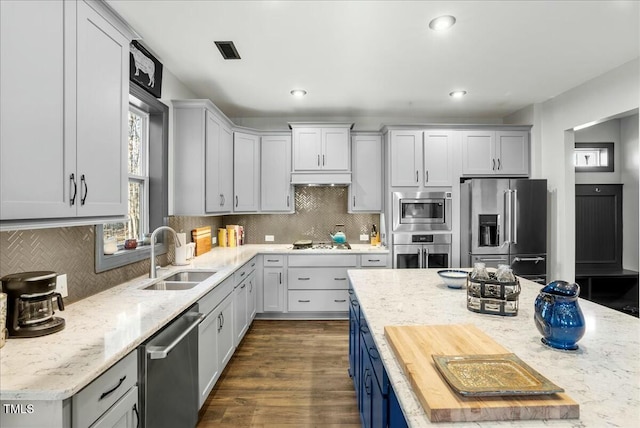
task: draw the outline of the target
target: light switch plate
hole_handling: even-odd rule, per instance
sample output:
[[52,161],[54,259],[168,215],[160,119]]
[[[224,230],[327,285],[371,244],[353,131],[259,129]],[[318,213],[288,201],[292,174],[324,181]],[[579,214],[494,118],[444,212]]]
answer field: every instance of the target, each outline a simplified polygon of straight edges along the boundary
[[56,285],[56,291],[62,295],[62,297],[68,297],[67,276],[66,274],[62,274],[57,276]]
[[217,237],[212,236],[211,239],[212,243],[211,241],[212,245],[215,245],[217,242]]
[[360,241],[368,241],[370,240],[369,235],[365,234],[361,234],[360,237]]
[[265,235],[265,242],[274,242],[274,235]]

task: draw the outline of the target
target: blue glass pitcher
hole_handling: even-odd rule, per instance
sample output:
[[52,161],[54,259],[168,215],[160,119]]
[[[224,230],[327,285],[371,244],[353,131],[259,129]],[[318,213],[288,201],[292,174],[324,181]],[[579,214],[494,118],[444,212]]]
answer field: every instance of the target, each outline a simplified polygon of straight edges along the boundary
[[550,347],[566,350],[574,350],[578,349],[577,343],[583,336],[585,332],[585,319],[578,303],[580,288],[578,284],[559,280],[551,282],[542,288],[535,301],[535,309],[534,320],[537,328],[542,335],[542,342]]

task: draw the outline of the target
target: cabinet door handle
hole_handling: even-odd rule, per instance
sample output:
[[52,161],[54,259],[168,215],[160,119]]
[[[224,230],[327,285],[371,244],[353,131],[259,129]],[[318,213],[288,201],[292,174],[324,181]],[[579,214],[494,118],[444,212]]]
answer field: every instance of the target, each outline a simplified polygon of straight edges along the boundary
[[348,279],[345,277],[335,277],[334,280],[337,281],[344,281]]
[[220,206],[223,206],[224,204],[224,195],[222,194],[218,195],[220,196]]
[[420,171],[416,170],[416,181],[418,184],[419,180],[419,172]]
[[136,423],[135,427],[138,428],[139,428],[139,424],[140,420],[139,413],[137,408],[137,404],[135,403],[134,402],[132,409],[135,414],[136,418]]
[[253,286],[253,282],[251,282],[250,285],[249,291],[251,294]]
[[99,401],[103,399],[108,396],[120,387],[125,380],[126,379],[126,375],[121,378],[120,379],[117,385],[111,389],[107,391],[102,393],[98,400]]
[[495,159],[492,159],[492,170],[493,170],[497,169],[494,167],[496,166],[495,163]]
[[311,301],[309,300],[300,300],[299,298],[298,302],[303,303],[308,303]]
[[282,273],[279,273],[279,284],[282,284]]
[[339,303],[347,302],[346,301],[346,299],[334,299],[334,302]]
[[368,378],[370,378],[370,374],[369,369],[367,369],[365,370],[364,383],[365,389],[367,396],[371,394],[370,390],[368,386]]
[[217,329],[218,333],[221,331],[222,327],[222,314],[219,314],[217,318],[218,320],[218,327]]
[[500,158],[498,158],[497,163],[497,170],[500,170],[501,168],[501,162]]
[[238,197],[236,194],[235,199],[235,205],[237,209],[238,206]]
[[220,326],[222,329],[225,323],[225,321],[223,313],[220,314],[221,318],[221,326]]
[[75,179],[75,175],[73,172],[70,176],[70,183],[73,189],[73,195],[70,199],[70,204],[72,207],[75,203],[75,202],[77,195],[77,184]]
[[84,173],[81,176],[81,183],[84,187],[84,195],[85,196],[81,197],[81,205],[84,205],[88,194],[88,188]]
[[322,158],[322,164],[324,167],[325,163],[325,156],[323,153]]
[[320,156],[318,153],[317,158],[317,166],[320,166]]
[[291,206],[290,205],[290,197],[288,194],[286,200],[287,207]]
[[428,183],[429,181],[429,174],[428,170],[425,170],[425,183]]
[[353,204],[354,208],[356,204],[356,199],[354,195],[353,197]]

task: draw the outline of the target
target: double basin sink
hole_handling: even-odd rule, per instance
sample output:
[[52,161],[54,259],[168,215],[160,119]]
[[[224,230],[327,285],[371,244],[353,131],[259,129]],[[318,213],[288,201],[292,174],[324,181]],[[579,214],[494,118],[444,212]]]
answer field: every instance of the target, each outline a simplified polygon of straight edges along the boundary
[[218,271],[208,270],[186,270],[171,275],[165,278],[158,280],[149,286],[145,287],[144,290],[186,290],[191,289],[215,274]]

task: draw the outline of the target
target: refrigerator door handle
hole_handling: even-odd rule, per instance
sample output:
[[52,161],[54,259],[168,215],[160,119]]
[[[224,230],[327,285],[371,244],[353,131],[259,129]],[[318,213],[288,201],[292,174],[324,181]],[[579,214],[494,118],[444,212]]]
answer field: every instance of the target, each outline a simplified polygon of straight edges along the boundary
[[504,240],[502,244],[501,243],[501,248],[507,245],[511,242],[512,235],[511,230],[512,209],[511,202],[511,191],[512,190],[508,189],[504,191],[505,218],[504,223]]
[[513,193],[512,204],[513,217],[512,222],[512,235],[513,233],[512,242],[513,244],[517,244],[517,230],[518,226],[517,221],[518,217],[517,208],[517,199],[518,195],[516,189],[510,191]]
[[422,268],[428,268],[428,250],[425,248],[423,248],[422,251]]

